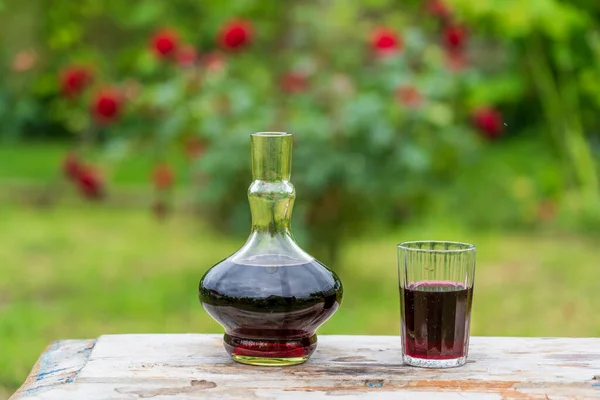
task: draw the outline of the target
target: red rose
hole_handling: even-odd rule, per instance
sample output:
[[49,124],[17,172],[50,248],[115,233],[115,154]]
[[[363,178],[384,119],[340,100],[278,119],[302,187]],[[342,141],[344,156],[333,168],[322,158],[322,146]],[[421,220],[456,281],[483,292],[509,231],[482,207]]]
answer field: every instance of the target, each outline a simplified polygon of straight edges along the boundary
[[445,45],[450,49],[457,50],[463,48],[466,43],[467,37],[467,32],[465,28],[461,26],[457,25],[450,25],[444,28],[443,36]]
[[12,69],[17,72],[25,72],[30,70],[35,67],[38,60],[38,56],[36,50],[30,49],[32,50],[23,50],[18,52],[15,56],[12,62]]
[[81,194],[86,198],[94,200],[102,198],[104,194],[104,186],[102,180],[100,176],[95,170],[90,167],[84,167],[80,172],[76,180],[76,184]]
[[198,57],[198,53],[196,49],[193,45],[187,44],[177,50],[176,56],[177,62],[180,66],[184,67],[193,66],[196,62]]
[[503,130],[503,123],[502,116],[498,110],[488,107],[482,107],[475,110],[473,114],[473,122],[475,126],[483,135],[492,140],[498,138],[501,134]]
[[98,92],[95,96],[92,103],[92,109],[91,111],[94,118],[99,124],[107,124],[115,121],[119,116],[121,109],[121,96],[115,89],[105,88]]
[[234,20],[225,24],[221,29],[218,40],[220,45],[224,48],[230,50],[238,50],[250,44],[253,34],[253,27],[250,22],[243,20]]
[[383,54],[388,54],[402,49],[403,45],[402,40],[398,36],[394,30],[384,27],[378,27],[372,32],[371,39],[371,45],[373,49],[378,53]]
[[305,74],[297,72],[288,72],[281,77],[280,82],[282,89],[286,92],[291,94],[295,93],[299,93],[308,90],[308,78]]
[[158,57],[163,58],[169,57],[175,53],[177,49],[178,45],[178,36],[177,32],[169,28],[163,28],[154,34],[151,40],[151,47],[154,52]]
[[65,158],[62,166],[63,172],[68,179],[75,180],[78,178],[82,171],[83,165],[81,161],[77,155],[73,153],[69,153]]
[[397,97],[401,104],[409,108],[418,108],[422,103],[423,99],[421,94],[417,88],[411,85],[405,85],[397,88],[396,93]]
[[227,64],[227,60],[224,55],[218,52],[212,52],[205,55],[202,59],[202,63],[205,69],[210,72],[217,72],[221,71],[225,68]]
[[60,74],[60,86],[63,94],[68,97],[75,97],[82,93],[85,88],[91,83],[92,77],[92,73],[89,68],[82,66],[69,66],[62,70]]
[[173,172],[171,168],[168,164],[163,163],[155,167],[152,174],[152,179],[156,188],[159,190],[167,189],[171,187],[174,181],[174,176]]
[[457,50],[447,49],[445,54],[446,58],[446,66],[451,70],[457,72],[461,71],[465,69],[469,66],[468,58],[463,50]]
[[428,12],[432,15],[443,18],[448,18],[451,14],[450,9],[444,0],[429,0],[428,5]]
[[207,143],[203,140],[196,137],[191,137],[184,142],[184,150],[186,154],[189,159],[194,159],[200,157],[206,151],[206,147]]

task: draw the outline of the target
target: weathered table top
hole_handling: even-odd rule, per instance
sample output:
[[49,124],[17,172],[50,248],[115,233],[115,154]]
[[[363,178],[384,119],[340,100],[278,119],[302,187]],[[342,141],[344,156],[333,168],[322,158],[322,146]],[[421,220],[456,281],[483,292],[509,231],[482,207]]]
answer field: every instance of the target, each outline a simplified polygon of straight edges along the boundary
[[231,361],[221,345],[221,335],[181,334],[154,335],[114,335],[102,336],[96,340],[67,340],[54,342],[42,355],[24,384],[11,399],[61,400],[78,399],[230,399],[402,399],[462,398],[483,399],[516,398],[540,399],[579,398],[600,398],[600,339],[472,337],[468,363],[462,367],[450,369],[422,369],[405,366],[401,364],[399,336],[320,336],[318,349],[306,364],[289,367],[257,367],[241,365]]

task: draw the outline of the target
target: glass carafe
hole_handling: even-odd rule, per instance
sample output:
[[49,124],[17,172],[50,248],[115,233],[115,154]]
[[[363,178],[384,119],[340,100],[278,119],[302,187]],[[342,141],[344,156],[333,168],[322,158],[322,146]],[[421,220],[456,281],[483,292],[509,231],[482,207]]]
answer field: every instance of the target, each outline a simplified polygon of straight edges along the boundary
[[242,248],[232,255],[209,269],[200,281],[199,298],[204,308],[225,329],[224,347],[236,362],[254,365],[293,365],[305,362],[317,347],[316,329],[334,314],[342,301],[343,286],[337,275],[300,248],[292,236],[290,222],[295,196],[294,186],[290,183],[292,146],[292,135],[287,133],[262,132],[251,134],[252,173],[253,177],[248,193],[252,217],[252,226],[250,236]]

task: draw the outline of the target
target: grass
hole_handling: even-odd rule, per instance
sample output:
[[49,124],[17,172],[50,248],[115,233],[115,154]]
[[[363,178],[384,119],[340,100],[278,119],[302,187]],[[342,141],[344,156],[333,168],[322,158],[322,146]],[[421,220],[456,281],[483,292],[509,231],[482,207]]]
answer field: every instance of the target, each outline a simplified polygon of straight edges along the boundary
[[[70,338],[91,338],[110,333],[153,332],[221,332],[221,328],[203,311],[196,298],[197,284],[203,273],[212,265],[238,248],[244,240],[218,236],[199,221],[184,215],[177,215],[163,223],[156,222],[147,210],[124,210],[80,203],[72,206],[43,209],[0,204],[0,259],[2,263],[0,279],[0,392],[12,392],[22,383],[38,356],[51,340]],[[348,243],[343,253],[340,272],[345,288],[344,303],[336,315],[320,329],[320,334],[398,334],[399,324],[395,243],[406,239],[447,238],[474,242],[479,246],[472,328],[473,335],[555,336],[600,336],[600,320],[595,317],[600,306],[600,282],[597,278],[597,244],[580,237],[515,236],[488,233],[484,235],[446,228],[419,226]]]
[[[16,201],[11,189],[23,182],[27,185],[55,184],[60,178],[60,164],[67,148],[64,143],[0,146],[0,194],[9,201],[0,201],[0,369],[0,398],[8,397],[23,381],[41,352],[52,340],[70,338],[91,338],[110,333],[161,332],[222,332],[221,328],[202,309],[196,297],[197,283],[207,269],[240,246],[244,239],[221,236],[212,231],[199,220],[179,213],[162,223],[157,222],[147,209],[123,209],[113,204],[88,204],[76,199],[59,202],[58,207],[25,207],[27,194]],[[600,336],[600,319],[596,318],[600,303],[600,282],[597,278],[598,248],[593,239],[577,236],[562,237],[536,234],[477,233],[438,223],[434,225],[407,226],[395,232],[379,233],[347,243],[342,253],[339,273],[345,288],[344,302],[338,313],[320,329],[320,334],[399,334],[399,320],[395,244],[404,240],[431,239],[450,239],[477,243],[478,253],[472,331],[474,335],[551,336]],[[124,159],[111,176],[111,182],[121,190],[127,185],[138,185],[145,197],[149,191],[148,177],[153,158],[147,153]],[[176,151],[168,154],[175,168],[183,173],[185,160]]]

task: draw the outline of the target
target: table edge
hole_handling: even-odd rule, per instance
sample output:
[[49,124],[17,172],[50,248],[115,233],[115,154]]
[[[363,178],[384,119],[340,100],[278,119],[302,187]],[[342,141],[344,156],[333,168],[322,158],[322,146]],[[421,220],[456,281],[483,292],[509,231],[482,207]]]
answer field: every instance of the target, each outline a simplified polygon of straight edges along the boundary
[[67,339],[65,340],[56,340],[46,347],[34,365],[31,371],[24,382],[8,400],[16,400],[32,396],[40,392],[48,390],[60,385],[70,384],[74,382],[80,372],[86,364],[98,339]]

